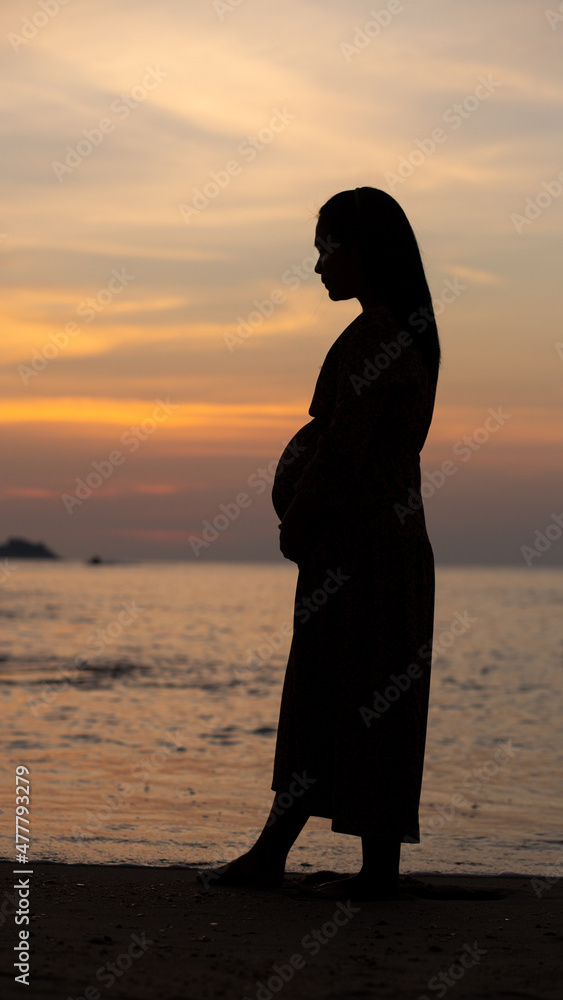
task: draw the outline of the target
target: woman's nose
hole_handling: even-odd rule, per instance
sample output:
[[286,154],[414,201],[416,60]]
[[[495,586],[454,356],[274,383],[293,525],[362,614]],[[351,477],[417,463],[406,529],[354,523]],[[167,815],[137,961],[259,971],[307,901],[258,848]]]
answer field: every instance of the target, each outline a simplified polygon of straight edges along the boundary
[[320,274],[322,273],[322,269],[321,258],[319,255],[319,257],[316,264],[314,269],[315,273]]

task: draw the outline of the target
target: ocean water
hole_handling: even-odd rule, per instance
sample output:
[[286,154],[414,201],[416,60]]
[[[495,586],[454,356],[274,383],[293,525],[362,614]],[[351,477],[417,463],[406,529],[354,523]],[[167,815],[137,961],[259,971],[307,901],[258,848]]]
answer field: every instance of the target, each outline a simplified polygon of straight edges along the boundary
[[[272,796],[270,789],[278,710],[288,650],[297,568],[292,564],[143,564],[95,566],[21,561],[0,586],[2,726],[0,855],[14,859],[15,766],[22,765],[30,771],[30,859],[108,864],[207,865],[229,860],[249,847],[264,823]],[[402,846],[403,871],[561,874],[563,840],[561,663],[563,651],[563,569],[437,567],[435,644],[425,770],[421,803],[421,844]],[[332,833],[328,819],[312,818],[289,856],[291,871],[320,867],[354,871],[360,862],[359,838]]]

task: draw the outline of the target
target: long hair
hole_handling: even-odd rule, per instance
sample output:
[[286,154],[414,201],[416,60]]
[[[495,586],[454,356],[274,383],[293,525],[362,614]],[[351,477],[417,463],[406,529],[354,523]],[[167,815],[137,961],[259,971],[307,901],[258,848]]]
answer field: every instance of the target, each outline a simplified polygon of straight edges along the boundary
[[404,211],[395,199],[382,190],[369,186],[341,192],[330,198],[320,209],[318,217],[327,227],[334,240],[342,244],[353,243],[361,250],[367,275],[373,276],[373,283],[383,303],[387,305],[403,329],[411,335],[434,379],[437,379],[441,352],[433,305],[416,237]]

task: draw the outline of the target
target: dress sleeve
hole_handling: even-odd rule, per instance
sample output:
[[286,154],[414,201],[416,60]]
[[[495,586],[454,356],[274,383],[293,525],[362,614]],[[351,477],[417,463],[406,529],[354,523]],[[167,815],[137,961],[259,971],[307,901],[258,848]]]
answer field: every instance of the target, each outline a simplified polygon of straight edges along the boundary
[[[393,398],[404,391],[409,365],[404,363],[409,348],[397,340],[401,329],[386,311],[379,311],[374,315],[360,316],[348,339],[343,344],[339,357],[334,404],[330,418],[318,439],[318,445],[295,487],[297,491],[331,508],[340,508],[361,489],[363,467],[372,447],[374,436],[385,434],[385,413],[388,407],[393,412],[397,401]],[[383,351],[381,343],[389,345],[390,353]]]

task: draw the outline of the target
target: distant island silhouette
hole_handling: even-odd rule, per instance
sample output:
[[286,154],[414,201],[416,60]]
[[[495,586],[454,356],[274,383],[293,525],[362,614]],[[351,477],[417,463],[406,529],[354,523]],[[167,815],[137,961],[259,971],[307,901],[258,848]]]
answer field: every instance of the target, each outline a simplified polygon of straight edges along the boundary
[[0,547],[0,558],[8,558],[51,559],[58,559],[61,558],[41,542],[35,543],[30,542],[24,539],[16,538],[9,538],[7,542]]

